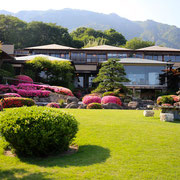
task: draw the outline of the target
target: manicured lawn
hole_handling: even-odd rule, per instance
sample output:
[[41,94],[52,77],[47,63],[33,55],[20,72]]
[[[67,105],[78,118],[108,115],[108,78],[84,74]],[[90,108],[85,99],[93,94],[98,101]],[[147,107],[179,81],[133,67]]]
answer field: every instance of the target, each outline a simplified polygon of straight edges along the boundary
[[[117,110],[86,110],[68,109],[64,111],[74,114],[80,124],[80,129],[77,135],[76,142],[79,146],[79,151],[75,154],[67,156],[60,156],[50,157],[43,159],[32,159],[3,156],[3,151],[1,147],[0,148],[0,179],[72,179],[133,179],[156,179],[160,180],[173,179],[180,179],[180,122],[172,123],[160,122],[159,117],[159,111],[156,111],[155,118],[147,118],[143,117],[143,111]],[[0,146],[2,145],[2,141],[0,141]]]

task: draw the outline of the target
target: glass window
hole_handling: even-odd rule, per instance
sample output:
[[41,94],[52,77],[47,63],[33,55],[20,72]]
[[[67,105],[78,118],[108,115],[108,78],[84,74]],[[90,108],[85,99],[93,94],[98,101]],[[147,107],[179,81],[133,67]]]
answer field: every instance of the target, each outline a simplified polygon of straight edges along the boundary
[[131,81],[129,82],[124,84],[131,85],[162,85],[160,77],[163,73],[162,69],[163,71],[165,68],[165,66],[124,66],[127,78]]

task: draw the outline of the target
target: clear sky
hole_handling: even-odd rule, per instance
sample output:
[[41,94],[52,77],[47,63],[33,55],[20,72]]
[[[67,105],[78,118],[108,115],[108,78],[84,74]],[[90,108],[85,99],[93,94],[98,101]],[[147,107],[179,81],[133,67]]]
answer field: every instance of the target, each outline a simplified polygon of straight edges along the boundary
[[131,20],[142,21],[149,19],[167,24],[174,25],[180,27],[180,0],[46,0],[10,0],[6,0],[1,2],[0,9],[9,11],[13,12],[17,12],[23,10],[44,10],[53,9],[58,10],[66,8],[88,10],[107,14],[111,13],[115,13],[123,17],[127,18]]

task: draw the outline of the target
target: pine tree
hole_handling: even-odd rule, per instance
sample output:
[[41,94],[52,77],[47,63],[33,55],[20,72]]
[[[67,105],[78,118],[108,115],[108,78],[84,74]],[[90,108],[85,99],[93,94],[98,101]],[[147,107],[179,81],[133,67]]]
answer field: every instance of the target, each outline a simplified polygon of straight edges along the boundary
[[100,92],[113,91],[117,89],[123,88],[122,82],[129,82],[129,81],[125,76],[126,74],[123,65],[118,62],[121,60],[112,58],[113,59],[109,59],[108,61],[103,63],[96,78],[92,81],[95,83],[99,83],[98,87],[93,91],[96,92]]

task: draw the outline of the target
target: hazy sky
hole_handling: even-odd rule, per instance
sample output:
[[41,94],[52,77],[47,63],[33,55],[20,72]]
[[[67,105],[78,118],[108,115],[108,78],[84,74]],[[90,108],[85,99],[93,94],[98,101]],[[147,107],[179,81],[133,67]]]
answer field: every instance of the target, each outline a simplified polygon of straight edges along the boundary
[[10,0],[6,0],[1,2],[0,9],[1,9],[13,12],[17,12],[23,10],[44,10],[53,9],[58,10],[66,8],[80,9],[103,13],[107,14],[111,13],[115,13],[123,17],[127,18],[131,20],[145,20],[150,19],[167,24],[174,25],[180,27],[180,0],[46,0]]

